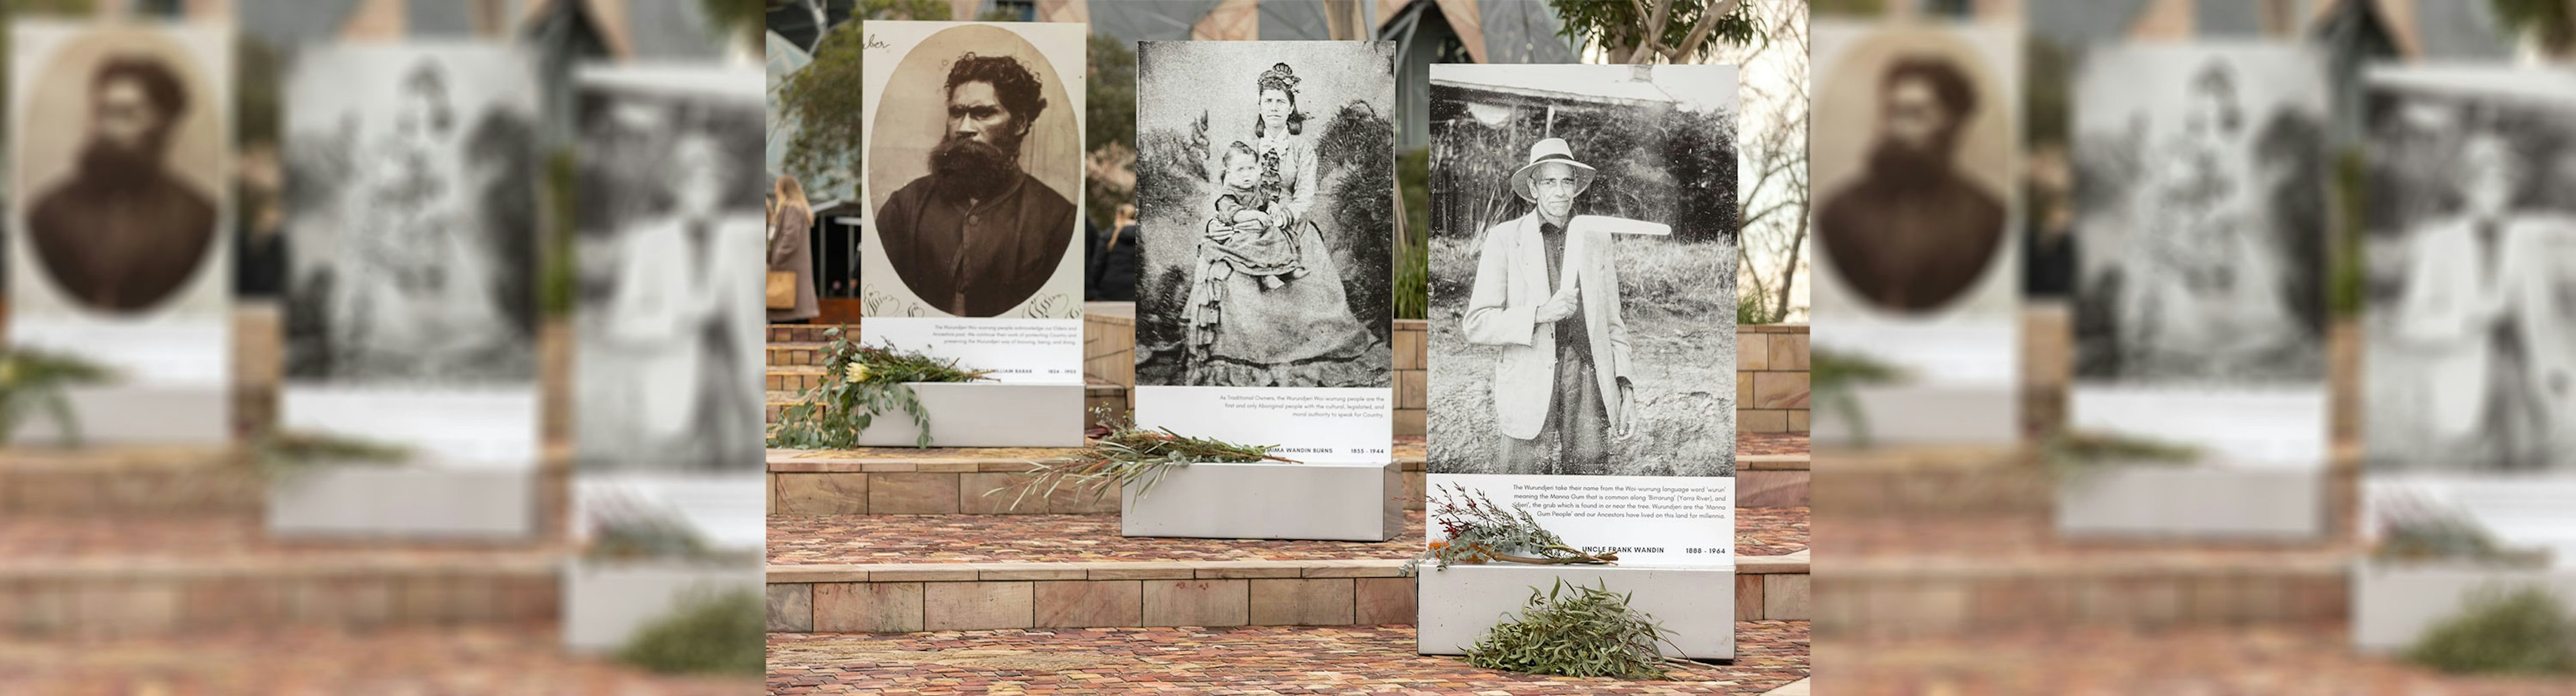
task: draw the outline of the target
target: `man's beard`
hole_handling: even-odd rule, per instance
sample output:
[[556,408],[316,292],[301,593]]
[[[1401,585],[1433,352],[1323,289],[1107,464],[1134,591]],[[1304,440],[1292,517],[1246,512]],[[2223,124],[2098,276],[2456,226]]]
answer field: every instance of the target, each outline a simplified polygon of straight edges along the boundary
[[930,152],[929,162],[936,190],[951,196],[980,200],[1002,192],[1014,181],[1020,172],[1011,153],[1017,147],[1006,148],[978,140],[970,136],[956,136],[943,141]]
[[138,184],[147,180],[157,172],[160,166],[156,148],[131,148],[115,145],[99,139],[90,139],[80,152],[78,163],[80,177],[90,182],[121,186]]
[[1919,147],[1906,145],[1892,140],[1881,139],[1872,148],[1868,156],[1868,170],[1871,177],[1907,188],[1929,185],[1950,176],[1949,149],[1944,146]]

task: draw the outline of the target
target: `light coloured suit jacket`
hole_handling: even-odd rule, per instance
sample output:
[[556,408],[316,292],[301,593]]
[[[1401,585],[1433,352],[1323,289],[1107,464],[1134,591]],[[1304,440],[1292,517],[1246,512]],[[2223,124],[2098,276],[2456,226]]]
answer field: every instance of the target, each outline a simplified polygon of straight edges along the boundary
[[[1533,440],[1545,425],[1555,383],[1556,351],[1554,324],[1538,325],[1534,313],[1556,290],[1548,286],[1546,249],[1536,212],[1491,227],[1483,234],[1476,277],[1462,325],[1470,343],[1503,346],[1495,368],[1492,390],[1498,427],[1506,436]],[[1599,387],[1614,432],[1621,424],[1616,380],[1630,376],[1629,342],[1623,318],[1609,232],[1595,229],[1570,232],[1562,281],[1577,283]]]

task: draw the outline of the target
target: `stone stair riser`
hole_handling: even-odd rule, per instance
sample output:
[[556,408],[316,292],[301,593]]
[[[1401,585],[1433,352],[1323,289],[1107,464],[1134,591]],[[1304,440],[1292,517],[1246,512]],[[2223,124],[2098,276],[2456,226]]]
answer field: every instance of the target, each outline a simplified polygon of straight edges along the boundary
[[815,344],[770,344],[767,350],[767,365],[772,368],[783,367],[817,367],[825,365],[826,346]]
[[2081,569],[2051,572],[1952,574],[1930,573],[1842,574],[1829,567],[1817,582],[1816,627],[1819,634],[1900,638],[1961,637],[2042,630],[2107,629],[2147,631],[2277,625],[2328,625],[2347,619],[2349,585],[2343,571],[2327,569],[2267,569],[2250,564],[2239,568],[2090,573]]
[[334,572],[299,572],[291,570],[200,570],[161,567],[109,574],[77,573],[46,577],[14,572],[0,578],[0,631],[26,638],[91,637],[160,637],[296,627],[355,629],[553,622],[558,617],[559,581],[551,567],[538,572],[493,571],[467,568],[412,568]]
[[[1186,563],[1070,563],[853,566],[838,570],[773,565],[768,590],[770,632],[883,633],[958,630],[1099,627],[1357,625],[1410,625],[1416,620],[1414,579],[1400,576],[1393,562],[1250,562]],[[1804,620],[1809,617],[1808,580],[1802,564],[1753,572],[1738,569],[1737,620]]]
[[[1096,514],[1120,512],[1116,495],[1093,495],[1065,486],[1044,497],[1032,492],[1016,509],[1012,506],[1029,477],[1026,464],[1016,462],[938,464],[863,464],[864,471],[772,471],[769,475],[769,514],[780,516],[871,514]],[[1424,510],[1421,462],[1405,462],[1403,471],[1407,509]]]
[[265,491],[261,481],[244,470],[177,469],[156,471],[88,471],[0,472],[0,515],[61,516],[127,515],[160,517],[255,514],[262,509]]

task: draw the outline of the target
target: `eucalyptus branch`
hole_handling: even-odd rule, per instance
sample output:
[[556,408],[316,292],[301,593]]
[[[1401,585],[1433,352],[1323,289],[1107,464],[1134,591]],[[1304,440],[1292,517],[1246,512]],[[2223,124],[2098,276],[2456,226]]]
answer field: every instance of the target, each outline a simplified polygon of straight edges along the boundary
[[344,436],[312,433],[271,431],[254,438],[249,449],[254,469],[271,484],[287,483],[325,466],[388,466],[408,461],[412,451],[400,445]]
[[1438,569],[1446,569],[1451,563],[1478,564],[1495,561],[1540,565],[1613,565],[1618,559],[1616,552],[1589,553],[1576,548],[1543,526],[1527,511],[1497,503],[1480,491],[1455,484],[1440,486],[1431,519],[1441,528],[1444,538],[1427,543],[1427,549],[1408,561],[1402,572],[1408,576],[1418,571],[1419,564],[1427,560],[1435,562]]
[[1141,430],[1131,422],[1103,417],[1103,423],[1115,423],[1111,432],[1075,454],[1051,460],[1029,462],[1033,470],[1016,484],[984,492],[988,496],[1007,491],[1017,491],[1009,509],[1017,509],[1033,495],[1045,500],[1069,482],[1099,499],[1134,483],[1140,501],[1169,471],[1197,463],[1298,462],[1270,454],[1276,445],[1253,446],[1181,435],[1168,429]]
[[825,331],[830,340],[822,383],[806,391],[798,404],[786,408],[768,436],[769,447],[804,449],[848,449],[858,447],[857,435],[875,423],[877,417],[891,409],[911,417],[919,428],[916,447],[930,446],[930,416],[908,384],[966,382],[986,379],[990,371],[959,368],[955,361],[899,350],[892,346],[869,346],[852,343],[838,327]]
[[67,446],[78,447],[82,440],[82,431],[70,403],[67,390],[74,387],[108,384],[118,377],[111,369],[77,356],[25,349],[0,350],[0,444],[6,444],[16,433],[21,422],[27,419],[31,410],[42,409],[56,421],[62,440]]

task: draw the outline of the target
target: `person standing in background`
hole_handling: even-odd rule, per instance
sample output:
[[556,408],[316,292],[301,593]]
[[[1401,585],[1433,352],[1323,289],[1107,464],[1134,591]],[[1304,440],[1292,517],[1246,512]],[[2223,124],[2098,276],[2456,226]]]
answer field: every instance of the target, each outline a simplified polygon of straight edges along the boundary
[[813,218],[809,203],[798,180],[791,175],[782,175],[775,180],[773,193],[778,198],[767,232],[768,272],[792,272],[795,276],[795,302],[792,307],[768,309],[769,323],[806,323],[820,314],[812,276],[811,246],[809,236]]
[[1095,233],[1088,261],[1086,300],[1132,302],[1135,298],[1135,282],[1137,275],[1137,210],[1133,204],[1120,204],[1106,236]]

